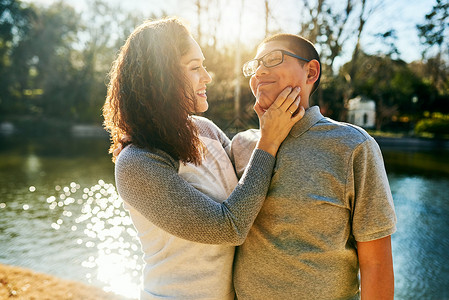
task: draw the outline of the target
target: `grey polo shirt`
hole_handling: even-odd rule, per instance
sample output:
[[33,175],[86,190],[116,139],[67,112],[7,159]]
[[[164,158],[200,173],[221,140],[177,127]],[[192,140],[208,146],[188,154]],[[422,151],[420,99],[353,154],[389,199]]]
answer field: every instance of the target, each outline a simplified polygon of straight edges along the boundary
[[[356,241],[370,241],[391,235],[396,229],[396,219],[392,197],[380,150],[376,142],[361,128],[348,124],[337,122],[322,116],[317,106],[308,109],[303,119],[297,123],[279,149],[267,198],[244,244],[238,248],[234,264],[234,283],[238,299],[359,299],[358,263]],[[232,144],[232,154],[238,174],[247,162],[258,137],[258,131],[251,130],[235,135]]]

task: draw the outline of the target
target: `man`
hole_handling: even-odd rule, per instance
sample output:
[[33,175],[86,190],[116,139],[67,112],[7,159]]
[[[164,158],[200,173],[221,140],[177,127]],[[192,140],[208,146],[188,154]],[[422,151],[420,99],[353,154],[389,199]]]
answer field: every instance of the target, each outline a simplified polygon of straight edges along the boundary
[[[317,106],[309,107],[309,98],[318,86],[321,72],[319,57],[312,43],[296,35],[278,34],[265,40],[259,45],[255,59],[245,64],[243,69],[246,76],[250,76],[251,89],[256,98],[255,110],[264,110],[268,108],[282,89],[288,86],[301,88],[301,104],[306,110],[305,116],[293,128],[279,149],[270,188],[262,209],[242,246],[238,248],[234,263],[234,283],[238,299],[360,299],[394,299],[394,279],[390,236],[396,229],[396,220],[392,198],[380,150],[376,142],[362,129],[355,126],[334,121],[322,116]],[[236,169],[240,176],[258,138],[257,131],[251,130],[236,135],[233,140],[232,151]]]

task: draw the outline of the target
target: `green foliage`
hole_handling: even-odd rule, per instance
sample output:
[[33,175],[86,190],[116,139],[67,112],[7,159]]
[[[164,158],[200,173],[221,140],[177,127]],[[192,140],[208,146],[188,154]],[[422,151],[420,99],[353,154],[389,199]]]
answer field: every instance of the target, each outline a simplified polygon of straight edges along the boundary
[[15,73],[18,69],[13,64],[11,57],[11,52],[17,45],[28,33],[31,27],[31,23],[34,17],[34,11],[30,8],[24,8],[19,1],[13,0],[1,0],[0,3],[0,116],[4,115],[8,110],[21,108],[21,103],[17,103],[14,98],[15,94],[14,87],[16,84],[11,75]]
[[449,28],[449,23],[447,18],[449,14],[449,3],[445,0],[436,0],[436,3],[433,8],[431,12],[425,15],[425,23],[417,26],[418,31],[420,37],[426,45],[430,48],[434,46],[442,46],[447,38],[447,31]]
[[[156,19],[165,15],[151,15],[146,18],[138,12],[128,12],[104,0],[91,0],[87,11],[82,16],[63,0],[45,7],[14,0],[0,0],[0,121],[13,121],[23,131],[45,132],[60,128],[68,130],[70,123],[102,123],[101,110],[106,95],[107,73],[118,51],[132,30],[145,19]],[[325,111],[327,116],[344,121],[345,101],[360,94],[377,102],[378,130],[391,124],[392,116],[409,116],[413,120],[418,120],[422,111],[449,113],[449,89],[448,72],[443,57],[431,57],[429,53],[426,61],[407,64],[401,60],[393,59],[397,53],[394,43],[394,31],[389,31],[379,36],[390,50],[387,55],[368,55],[361,48],[352,61],[340,68],[336,74],[332,68],[334,60],[341,53],[344,37],[353,34],[353,23],[345,23],[346,18],[332,19],[340,15],[328,6],[319,13],[310,6],[310,19],[306,18],[298,30],[315,41],[322,53],[323,72],[320,87],[311,100]],[[236,61],[236,50],[234,46],[218,47],[215,38],[202,37],[205,42],[201,45],[206,59],[205,63],[214,80],[208,87],[209,110],[204,114],[224,129],[258,127],[257,117],[253,111],[254,98],[248,86],[248,79],[243,77],[240,70],[240,64],[254,56],[256,49],[240,47],[241,61]],[[422,42],[428,46],[436,44],[446,48],[447,4],[439,0],[432,11],[426,17],[426,23],[420,27]],[[236,104],[234,98],[236,84],[240,87],[240,112],[235,111]],[[354,16],[357,10],[351,9],[346,16]]]
[[[88,14],[81,15],[71,6],[62,1],[56,2],[48,7],[43,7],[26,4],[16,0],[1,1],[0,33],[0,120],[18,120],[24,117],[35,120],[51,118],[65,122],[84,122],[102,124],[101,110],[106,94],[106,76],[118,50],[134,27],[144,19],[139,13],[127,14],[103,1],[95,0]],[[30,127],[15,124],[25,129]],[[113,34],[112,27],[117,29]]]
[[448,93],[449,87],[447,76],[448,62],[443,59],[447,54],[449,50],[448,42],[449,36],[449,2],[446,0],[436,0],[436,4],[432,8],[431,12],[425,15],[425,20],[424,24],[417,25],[418,33],[423,45],[425,46],[422,54],[427,60],[426,76],[435,87],[439,90],[444,90],[446,95]]
[[437,136],[442,136],[449,135],[449,115],[445,115],[440,113],[433,113],[430,117],[420,120],[416,125],[415,129],[415,133],[420,134],[426,133],[431,134]]

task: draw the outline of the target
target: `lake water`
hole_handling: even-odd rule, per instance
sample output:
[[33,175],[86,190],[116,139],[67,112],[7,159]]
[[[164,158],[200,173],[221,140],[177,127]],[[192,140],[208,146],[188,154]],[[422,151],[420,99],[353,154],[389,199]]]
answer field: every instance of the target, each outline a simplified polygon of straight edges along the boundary
[[[84,139],[60,141],[50,140],[17,141],[1,139],[0,144],[0,263],[20,266],[62,277],[91,284],[130,298],[137,298],[142,262],[140,248],[131,220],[123,209],[114,186],[113,165],[105,151],[109,145],[107,140]],[[383,149],[384,155],[398,219],[397,232],[392,236],[396,291],[394,299],[449,299],[449,151],[408,151],[393,149]]]

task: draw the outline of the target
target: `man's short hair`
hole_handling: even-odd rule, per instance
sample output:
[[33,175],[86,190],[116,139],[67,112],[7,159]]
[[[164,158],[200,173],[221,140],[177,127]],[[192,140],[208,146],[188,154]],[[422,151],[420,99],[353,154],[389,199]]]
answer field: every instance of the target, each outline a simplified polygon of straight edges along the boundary
[[321,64],[319,55],[314,46],[312,42],[300,36],[292,34],[280,33],[282,34],[276,34],[272,36],[266,38],[259,44],[258,49],[262,45],[266,43],[276,41],[285,42],[288,49],[297,55],[305,58],[310,60],[315,59],[320,63],[320,70],[318,78],[314,85],[312,89],[311,94],[317,89],[320,81],[321,75]]

